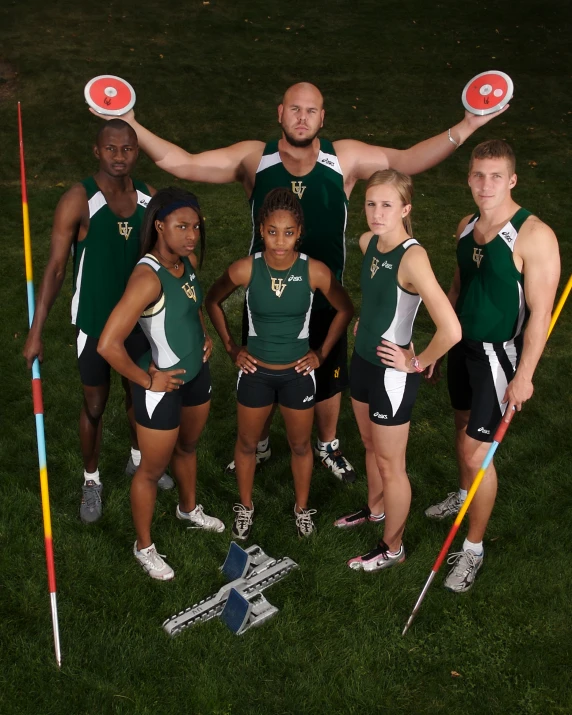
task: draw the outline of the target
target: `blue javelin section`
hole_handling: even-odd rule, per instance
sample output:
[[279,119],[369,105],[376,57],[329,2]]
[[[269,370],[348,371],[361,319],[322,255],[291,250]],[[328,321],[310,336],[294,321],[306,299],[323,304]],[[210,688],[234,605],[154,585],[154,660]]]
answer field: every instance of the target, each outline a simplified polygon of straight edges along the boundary
[[47,462],[45,438],[44,421],[43,414],[35,414],[36,426],[37,440],[38,456],[39,464],[40,468],[45,467]]
[[27,281],[27,289],[28,307],[29,327],[31,327],[35,311],[35,302],[34,287],[32,281]]
[[484,460],[482,465],[482,469],[486,470],[490,464],[499,445],[499,442],[494,441],[491,445]]

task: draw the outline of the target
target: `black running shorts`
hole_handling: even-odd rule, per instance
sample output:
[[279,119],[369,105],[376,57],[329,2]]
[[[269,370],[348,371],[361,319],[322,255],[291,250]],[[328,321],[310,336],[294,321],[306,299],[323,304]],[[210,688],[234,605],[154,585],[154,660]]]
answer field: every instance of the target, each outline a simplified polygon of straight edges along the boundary
[[207,403],[211,398],[211,385],[210,370],[208,362],[203,364],[198,374],[191,380],[172,392],[156,392],[148,390],[135,383],[131,383],[132,388],[134,412],[136,422],[143,427],[159,430],[171,430],[180,426],[181,407],[192,407]]
[[[346,389],[349,383],[347,361],[347,333],[344,333],[334,346],[325,360],[315,371],[316,390],[315,395],[315,401],[320,402],[330,398]],[[320,348],[325,339],[336,313],[331,307],[319,310],[312,310],[309,325],[309,347],[313,350]],[[245,304],[243,312],[242,333],[242,345],[247,345],[248,329],[248,318]]]
[[[82,385],[86,386],[95,387],[109,383],[111,366],[97,353],[98,339],[87,335],[76,327],[76,340],[79,372]],[[130,358],[136,363],[143,354],[149,350],[149,343],[145,335],[141,330],[131,333],[125,342],[125,347]]]
[[394,426],[410,423],[412,411],[420,384],[421,374],[417,373],[405,373],[383,365],[378,366],[364,359],[354,351],[351,361],[350,370],[350,394],[354,400],[369,404],[369,417],[373,423],[384,426]]
[[508,384],[514,376],[522,350],[522,335],[513,340],[499,343],[486,343],[465,339],[456,344],[448,353],[447,379],[452,408],[461,411],[470,411],[467,433],[470,437],[483,442],[492,442],[495,432],[508,404],[502,402]]
[[298,374],[294,367],[285,369],[274,370],[266,367],[258,367],[255,373],[239,372],[237,384],[237,401],[243,406],[253,408],[267,407],[275,402],[287,408],[299,410],[305,410],[313,407],[315,402],[315,385],[314,370],[306,375]]

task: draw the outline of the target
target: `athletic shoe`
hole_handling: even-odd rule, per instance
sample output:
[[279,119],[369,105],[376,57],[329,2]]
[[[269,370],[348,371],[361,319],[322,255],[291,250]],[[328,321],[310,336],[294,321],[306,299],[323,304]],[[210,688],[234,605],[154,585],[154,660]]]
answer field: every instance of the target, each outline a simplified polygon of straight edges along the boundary
[[334,522],[334,526],[340,528],[350,528],[361,525],[368,521],[376,523],[383,521],[386,518],[384,513],[377,517],[373,517],[371,511],[367,505],[357,511],[338,519]]
[[181,520],[186,520],[191,522],[192,526],[189,526],[190,529],[201,529],[220,533],[224,531],[225,527],[224,523],[220,519],[205,514],[202,505],[197,504],[194,510],[190,512],[182,512],[178,504],[176,508],[176,517]]
[[402,543],[399,550],[396,554],[390,553],[389,547],[381,540],[376,548],[364,555],[355,557],[349,560],[346,564],[352,569],[370,572],[382,570],[403,562],[405,559],[405,551]]
[[[158,487],[163,490],[169,490],[174,488],[175,484],[173,479],[165,472],[161,477],[158,482]],[[131,455],[125,469],[125,474],[128,476],[133,476],[138,468],[134,463]]]
[[320,449],[316,446],[314,449],[315,456],[319,458],[323,466],[330,470],[338,480],[348,483],[353,483],[356,479],[356,475],[352,466],[344,456],[339,448],[339,440],[335,439],[331,442],[326,444],[325,449]]
[[167,581],[173,579],[175,575],[173,570],[163,559],[165,555],[158,554],[154,544],[146,549],[139,551],[137,548],[137,540],[133,548],[133,552],[135,557],[145,571],[153,578],[158,580]]
[[[256,450],[256,467],[266,462],[270,459],[271,455],[271,449],[269,445],[265,451]],[[227,465],[225,469],[225,473],[236,475],[236,466],[234,460]]]
[[478,571],[481,567],[483,562],[484,554],[478,555],[471,550],[467,550],[451,554],[447,560],[447,564],[455,564],[445,579],[444,584],[445,588],[456,593],[462,593],[468,591],[473,585]]
[[425,515],[429,518],[439,520],[444,519],[448,517],[457,515],[461,508],[462,503],[458,492],[451,492],[443,501],[430,507],[425,510]]
[[249,537],[252,528],[254,508],[249,509],[240,503],[236,503],[233,507],[233,510],[236,514],[232,530],[233,539],[245,540]]
[[82,498],[80,508],[80,519],[85,524],[93,523],[99,520],[102,516],[102,501],[101,497],[102,493],[103,485],[99,484],[92,480],[88,480],[82,488]]
[[316,527],[311,517],[318,512],[316,509],[303,509],[299,512],[294,509],[297,530],[299,538],[306,538],[316,533]]

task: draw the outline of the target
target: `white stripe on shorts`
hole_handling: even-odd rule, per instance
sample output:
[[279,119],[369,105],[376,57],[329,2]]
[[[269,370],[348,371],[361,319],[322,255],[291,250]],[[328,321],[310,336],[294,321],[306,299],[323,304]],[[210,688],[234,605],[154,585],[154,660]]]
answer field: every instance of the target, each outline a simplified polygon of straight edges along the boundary
[[145,401],[146,409],[150,420],[152,417],[153,413],[160,402],[166,393],[164,392],[154,392],[150,390],[145,390]]
[[77,353],[79,359],[85,347],[87,340],[87,335],[80,329],[77,336]]
[[[483,342],[483,348],[488,359],[497,397],[498,405],[503,415],[508,403],[502,403],[508,383],[507,378],[492,343]],[[504,350],[514,370],[516,369],[517,353],[514,339],[503,343]]]
[[384,376],[384,384],[386,392],[391,403],[393,413],[392,416],[395,416],[402,402],[405,391],[407,377],[407,373],[399,371],[393,368],[386,368]]

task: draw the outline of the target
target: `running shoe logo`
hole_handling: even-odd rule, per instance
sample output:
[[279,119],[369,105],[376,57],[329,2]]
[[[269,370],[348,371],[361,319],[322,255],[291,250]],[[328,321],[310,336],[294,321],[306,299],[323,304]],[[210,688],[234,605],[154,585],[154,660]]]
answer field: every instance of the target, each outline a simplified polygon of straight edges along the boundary
[[384,267],[388,269],[392,269],[392,264],[388,263],[385,260],[382,265],[382,267]]
[[490,434],[490,430],[485,429],[484,427],[479,427],[477,431],[481,433],[489,435]]
[[303,399],[303,403],[306,403],[312,401],[314,398],[314,396],[312,395],[308,396],[307,396]]
[[302,277],[300,276],[289,276],[288,278],[288,282],[294,281],[295,282],[300,282],[302,281]]
[[382,414],[378,412],[375,412],[373,416],[378,418],[381,419],[388,419],[388,418],[387,414]]

